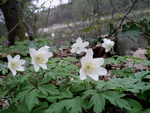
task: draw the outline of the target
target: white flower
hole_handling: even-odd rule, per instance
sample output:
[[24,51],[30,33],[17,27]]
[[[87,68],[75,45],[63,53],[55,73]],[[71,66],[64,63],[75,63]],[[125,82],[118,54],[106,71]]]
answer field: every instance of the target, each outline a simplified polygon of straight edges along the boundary
[[75,43],[71,46],[72,50],[71,48],[71,53],[75,53],[79,54],[83,51],[86,52],[87,50],[85,47],[89,45],[89,42],[85,42],[83,43],[81,38],[79,37],[76,41],[76,43]]
[[9,67],[15,77],[16,73],[16,69],[18,71],[24,71],[24,67],[20,66],[25,63],[25,60],[20,60],[20,56],[18,55],[17,55],[13,58],[9,55],[7,56],[8,62],[8,69]]
[[38,50],[36,51],[35,49],[31,48],[29,49],[30,55],[32,59],[32,62],[31,62],[33,65],[36,72],[40,69],[41,66],[43,69],[47,69],[47,67],[46,63],[48,62],[48,58],[52,56],[53,55],[51,51],[50,53],[48,49],[50,48],[47,46],[43,46],[45,47],[42,47]]
[[50,35],[54,38],[55,37],[55,33],[53,33]]
[[104,43],[102,43],[102,47],[106,48],[105,49],[105,53],[106,52],[110,51],[113,47],[114,46],[114,42],[108,39],[104,39],[104,41],[103,39]]
[[86,52],[86,56],[81,58],[81,64],[82,66],[80,70],[80,78],[81,80],[85,80],[87,76],[87,75],[91,77],[93,79],[97,81],[99,79],[98,76],[101,75],[105,75],[107,74],[107,70],[104,68],[100,66],[104,63],[104,59],[102,58],[94,58],[93,60],[93,53],[92,49],[88,49],[87,54]]
[[29,37],[28,33],[26,31],[25,36],[28,37]]

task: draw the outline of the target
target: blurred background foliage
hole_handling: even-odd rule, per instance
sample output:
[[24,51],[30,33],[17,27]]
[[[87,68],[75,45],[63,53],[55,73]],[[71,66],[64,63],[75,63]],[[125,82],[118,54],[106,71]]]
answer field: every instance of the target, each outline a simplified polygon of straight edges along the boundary
[[[46,6],[42,5],[38,7],[33,2],[37,1],[38,3],[38,0],[14,0],[13,2],[17,1],[21,11],[21,16],[22,20],[17,21],[21,23],[23,23],[22,22],[26,24],[26,32],[29,32],[29,39],[40,38],[47,38],[53,40],[55,39],[54,43],[59,45],[65,43],[64,40],[70,41],[75,38],[80,36],[83,37],[98,37],[102,34],[112,33],[111,36],[115,31],[115,29],[119,29],[121,25],[122,25],[127,21],[138,23],[143,19],[145,19],[148,21],[150,17],[149,12],[150,12],[149,7],[150,5],[149,0],[114,0],[116,1],[110,0],[69,0],[67,4],[61,4],[58,6],[54,7],[48,6],[50,7],[44,7]],[[1,38],[0,44],[4,44],[9,37],[9,31],[7,27],[6,26],[6,20],[3,15],[4,12],[0,11],[0,40]],[[0,7],[2,10],[2,6],[12,0],[0,0]],[[50,35],[55,32],[55,38]],[[17,41],[16,38],[12,39]],[[24,38],[24,32],[22,32]],[[50,1],[52,0],[47,0]]]

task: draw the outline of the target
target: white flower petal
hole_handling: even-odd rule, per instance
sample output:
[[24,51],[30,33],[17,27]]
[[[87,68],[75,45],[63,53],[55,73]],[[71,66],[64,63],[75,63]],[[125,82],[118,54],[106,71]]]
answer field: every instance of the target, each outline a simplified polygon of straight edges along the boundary
[[96,70],[95,70],[98,75],[106,75],[107,74],[107,70],[105,68],[101,67],[97,67]]
[[19,71],[24,71],[24,67],[20,66],[20,67],[16,69]]
[[76,53],[79,54],[81,53],[81,50],[77,50]]
[[75,43],[70,47],[73,48],[76,46],[76,43]]
[[109,52],[111,49],[112,48],[107,48],[109,47],[105,48],[105,52]]
[[42,62],[45,64],[47,63],[49,59],[44,59],[46,60]]
[[7,56],[8,62],[8,68],[11,68],[11,64],[10,66],[12,59],[13,58],[9,55]]
[[83,67],[84,67],[86,63],[91,61],[91,59],[87,59],[86,57],[82,57],[80,61],[82,66]]
[[29,52],[31,57],[33,58],[37,55],[37,51],[35,49],[31,48],[30,47]]
[[81,68],[79,74],[80,72],[80,78],[81,80],[85,80],[87,76],[84,70],[82,69],[84,68]]
[[112,41],[111,42],[111,46],[114,46],[115,43]]
[[76,52],[76,48],[72,48],[71,51],[71,53],[75,53]]
[[46,59],[48,59],[48,58],[53,56],[52,52],[46,52],[43,57]]
[[33,64],[37,64],[34,58],[32,58],[31,63],[31,64],[35,65]]
[[38,53],[43,53],[47,52],[47,49],[45,47],[41,47],[38,51]]
[[103,65],[104,61],[104,59],[102,58],[95,58],[92,60],[93,64],[95,64],[99,66]]
[[91,73],[87,75],[89,76],[96,81],[100,80],[99,79],[98,75],[96,74],[98,73]]
[[15,77],[16,74],[16,70],[15,69],[11,69],[12,72]]
[[105,48],[107,47],[106,43],[102,43],[102,47]]
[[11,61],[12,59],[12,58],[9,54],[7,57],[8,61]]
[[18,61],[20,65],[24,64],[25,62],[25,60],[20,60]]
[[76,43],[82,44],[82,40],[80,36],[76,41]]
[[47,49],[51,48],[48,46],[47,46],[43,46]]
[[40,65],[43,69],[47,69],[47,65],[45,64],[39,64],[39,67]]
[[41,47],[38,51],[38,53],[44,53],[48,51],[48,48],[44,46],[45,47]]
[[83,47],[85,47],[89,45],[89,42],[84,42],[83,45]]
[[84,48],[82,48],[82,51],[87,52],[88,49]]
[[35,72],[38,72],[40,68],[40,66],[36,64],[33,65],[34,67]]
[[16,55],[13,59],[13,60],[17,60],[16,61],[20,59],[20,55]]
[[105,38],[104,40],[103,38],[104,43],[107,43],[105,44],[112,42],[110,40]]
[[84,56],[88,59],[86,60],[89,60],[93,59],[93,50],[92,49],[88,49],[86,55]]
[[45,47],[47,52],[49,52],[49,48],[51,47],[48,46],[43,46]]
[[12,69],[11,68],[10,62],[8,62],[8,63],[8,68]]

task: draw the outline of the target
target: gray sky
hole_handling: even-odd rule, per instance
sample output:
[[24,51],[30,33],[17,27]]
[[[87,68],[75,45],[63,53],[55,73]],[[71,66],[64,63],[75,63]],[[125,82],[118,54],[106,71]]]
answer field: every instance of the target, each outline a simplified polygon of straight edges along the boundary
[[[55,7],[55,6],[58,6],[60,4],[59,0],[39,0],[38,5],[39,6],[45,2],[45,4],[44,5],[45,7],[49,7],[51,3],[51,7]],[[68,2],[68,0],[62,0],[63,3],[65,4],[66,3]],[[34,2],[35,4],[37,4],[37,2]],[[46,1],[46,2],[45,1]]]

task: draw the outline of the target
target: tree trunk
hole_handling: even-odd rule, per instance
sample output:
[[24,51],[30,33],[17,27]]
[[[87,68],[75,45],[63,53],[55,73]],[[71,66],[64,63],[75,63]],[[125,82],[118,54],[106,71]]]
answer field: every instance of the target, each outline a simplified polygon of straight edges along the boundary
[[1,5],[0,7],[3,13],[5,20],[5,22],[8,32],[11,31],[8,35],[8,39],[10,43],[10,45],[14,45],[15,43],[15,41],[21,41],[26,39],[30,39],[29,38],[28,36],[25,36],[25,34],[27,31],[26,24],[25,26],[24,22],[21,22],[23,17],[22,18],[23,13],[22,12],[22,7],[21,9],[19,1],[15,0],[6,0],[8,1],[2,4]]

